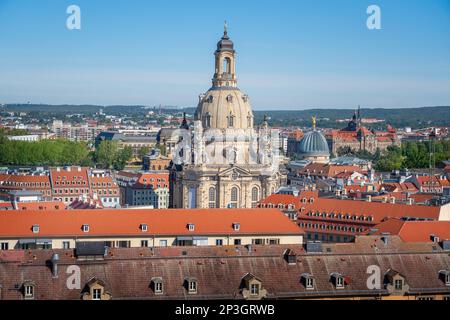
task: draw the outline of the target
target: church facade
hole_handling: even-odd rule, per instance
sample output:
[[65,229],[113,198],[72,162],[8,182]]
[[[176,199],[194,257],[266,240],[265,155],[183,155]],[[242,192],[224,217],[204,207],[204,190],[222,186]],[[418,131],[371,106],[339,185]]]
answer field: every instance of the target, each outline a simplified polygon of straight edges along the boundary
[[174,170],[172,174],[173,196],[172,208],[255,208],[260,200],[275,192],[286,179],[286,175],[280,170],[279,137],[278,131],[269,128],[266,118],[259,128],[254,128],[254,119],[249,97],[237,88],[236,67],[236,52],[225,27],[224,35],[218,43],[215,53],[215,69],[211,88],[205,93],[200,95],[198,106],[195,113],[193,128],[184,127],[174,154]]

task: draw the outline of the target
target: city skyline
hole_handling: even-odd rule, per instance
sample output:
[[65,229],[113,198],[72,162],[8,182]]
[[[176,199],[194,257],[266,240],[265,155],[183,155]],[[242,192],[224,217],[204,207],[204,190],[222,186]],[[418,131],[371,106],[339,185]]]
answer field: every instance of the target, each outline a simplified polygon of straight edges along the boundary
[[[207,4],[210,8],[205,15],[205,2],[186,3],[180,2],[136,2],[132,4],[118,2],[113,5],[100,1],[93,3],[83,1],[54,3],[45,1],[38,6],[30,1],[23,1],[20,6],[13,2],[2,0],[0,4],[0,34],[3,44],[0,54],[0,103],[24,102],[57,104],[138,105],[172,105],[195,107],[198,101],[198,94],[208,89],[212,77],[211,70],[214,62],[212,49],[222,33],[223,21],[227,19],[230,36],[238,47],[237,58],[238,86],[251,97],[254,110],[328,108],[354,108],[359,105],[372,108],[417,107],[450,104],[450,43],[446,34],[450,29],[450,6],[448,2],[438,0],[426,3],[419,1],[366,1],[336,4],[330,1],[321,1],[314,3],[287,1],[280,6],[270,1],[246,2],[236,9],[233,1],[223,4]],[[366,25],[367,7],[376,3],[381,9],[382,30],[369,30]],[[66,29],[67,6],[77,4],[81,10],[81,30]]]

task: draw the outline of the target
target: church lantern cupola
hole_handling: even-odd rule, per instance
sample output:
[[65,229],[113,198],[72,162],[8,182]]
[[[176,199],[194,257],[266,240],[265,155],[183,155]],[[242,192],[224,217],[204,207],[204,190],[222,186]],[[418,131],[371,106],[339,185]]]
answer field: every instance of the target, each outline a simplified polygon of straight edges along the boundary
[[233,43],[228,36],[227,24],[225,21],[224,29],[224,33],[221,39],[217,44],[217,49],[214,54],[215,54],[215,71],[214,76],[212,80],[213,87],[237,87],[237,82],[235,72],[235,52]]

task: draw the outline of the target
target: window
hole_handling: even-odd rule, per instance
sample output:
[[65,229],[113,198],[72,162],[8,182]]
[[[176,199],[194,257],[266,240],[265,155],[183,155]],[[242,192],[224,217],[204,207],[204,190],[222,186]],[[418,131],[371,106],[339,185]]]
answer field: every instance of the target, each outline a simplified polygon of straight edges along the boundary
[[32,232],[35,233],[39,233],[39,225],[33,225],[32,228]]
[[395,279],[394,286],[395,286],[395,290],[402,290],[403,282],[401,279],[397,279],[396,281]]
[[155,282],[155,293],[159,293],[159,294],[163,293],[163,283],[158,281],[159,282]]
[[163,247],[167,247],[167,240],[159,240],[159,246]]
[[235,231],[239,231],[240,229],[240,223],[233,223],[233,230]]
[[141,224],[141,226],[140,227],[142,232],[147,232],[148,230],[148,225],[146,224]]
[[148,240],[141,240],[141,247],[148,247]]
[[101,300],[101,289],[99,288],[94,288],[92,292],[92,300]]
[[188,283],[188,292],[191,293],[196,293],[197,291],[197,281],[195,280],[189,280]]
[[237,208],[238,206],[238,188],[236,187],[232,187],[231,192],[231,208]]
[[257,187],[253,187],[252,189],[251,196],[252,204],[252,208],[256,208],[259,196],[259,191]]
[[223,244],[223,240],[221,239],[216,239],[216,241],[215,242],[217,246],[222,246]]
[[9,248],[9,244],[6,242],[2,242],[1,245],[0,249],[3,250],[8,250]]
[[341,277],[337,277],[336,282],[336,287],[344,287],[344,279]]
[[63,241],[62,243],[63,249],[68,250],[66,249],[70,249],[70,242],[68,241]]
[[259,284],[251,284],[250,287],[250,294],[253,295],[259,295],[259,290],[260,292],[259,288],[260,288]]
[[212,188],[209,188],[209,193],[208,191],[209,199],[209,208],[215,208],[216,206],[216,191],[214,187],[210,187]]
[[314,279],[311,277],[306,277],[305,282],[307,290],[308,289],[313,289],[314,287]]
[[190,223],[186,226],[188,226],[188,230],[190,231],[194,231],[195,229],[195,225],[191,223]]
[[24,295],[26,299],[34,299],[34,286],[29,284],[25,285],[24,286]]
[[228,126],[229,128],[233,128],[234,126],[234,117],[230,112],[230,114],[227,118],[228,122]]
[[83,232],[89,232],[89,225],[87,224],[83,224],[82,229]]
[[234,245],[241,245],[241,239],[234,239]]

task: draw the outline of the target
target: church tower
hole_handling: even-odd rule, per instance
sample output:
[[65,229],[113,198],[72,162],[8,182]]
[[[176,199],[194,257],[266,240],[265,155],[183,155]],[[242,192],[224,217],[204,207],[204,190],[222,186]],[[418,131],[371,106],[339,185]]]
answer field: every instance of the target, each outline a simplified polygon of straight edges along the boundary
[[228,36],[227,25],[225,21],[224,33],[221,39],[217,44],[217,49],[214,54],[215,54],[215,71],[214,76],[212,80],[213,87],[236,87],[237,83],[235,69],[235,52],[233,43]]
[[192,155],[190,161],[179,165],[175,177],[173,199],[173,206],[177,208],[249,208],[256,207],[259,201],[270,194],[275,192],[286,177],[280,174],[277,155],[279,136],[272,135],[272,129],[268,128],[267,117],[261,127],[255,129],[253,121],[253,114],[249,97],[237,87],[236,70],[236,53],[225,23],[224,32],[214,52],[215,61],[212,85],[207,91],[199,96],[199,101],[194,117],[194,123],[192,128],[188,130],[191,136],[189,150]]

